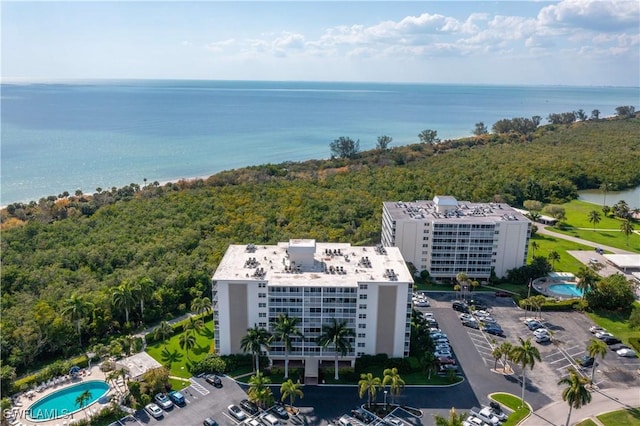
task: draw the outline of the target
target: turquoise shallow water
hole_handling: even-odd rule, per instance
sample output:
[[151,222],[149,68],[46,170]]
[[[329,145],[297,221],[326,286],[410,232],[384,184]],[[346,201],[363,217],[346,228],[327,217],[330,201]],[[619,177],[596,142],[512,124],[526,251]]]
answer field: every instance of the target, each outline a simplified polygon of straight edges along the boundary
[[229,81],[102,81],[73,84],[1,84],[1,180],[0,203],[4,205],[17,201],[37,200],[41,197],[79,190],[92,193],[97,187],[108,188],[134,183],[143,184],[145,178],[150,182],[211,175],[219,171],[251,165],[329,157],[329,142],[341,136],[359,139],[362,151],[375,147],[377,136],[388,135],[395,138],[391,146],[417,142],[420,131],[433,128],[441,139],[469,136],[476,123],[482,121],[488,126],[503,118],[542,116],[555,112],[599,109],[602,115],[612,115],[619,105],[636,105],[640,96],[640,88],[443,85],[366,83],[275,82]]
[[559,294],[564,296],[577,297],[583,297],[583,292],[581,289],[577,288],[575,284],[565,283],[561,284],[556,284],[548,286],[548,290],[553,293]]
[[102,397],[109,390],[109,385],[103,381],[88,381],[61,389],[36,402],[28,408],[28,417],[34,421],[42,421],[69,416],[80,409],[76,402],[76,398],[85,391],[88,390],[91,394],[91,398],[85,402],[84,407],[88,406]]

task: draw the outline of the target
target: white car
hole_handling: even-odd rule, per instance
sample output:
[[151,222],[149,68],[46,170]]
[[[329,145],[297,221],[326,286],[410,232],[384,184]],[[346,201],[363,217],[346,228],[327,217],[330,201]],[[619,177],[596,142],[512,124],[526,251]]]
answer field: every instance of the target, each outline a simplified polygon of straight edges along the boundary
[[435,346],[435,351],[438,352],[444,352],[448,351],[449,352],[451,351],[451,347],[449,344],[445,343],[440,343]]
[[468,416],[466,420],[464,421],[463,422],[463,426],[490,426],[485,422],[484,422],[480,419],[474,416]]
[[544,336],[550,336],[550,331],[545,328],[539,328],[533,332],[534,336],[537,338]]
[[228,410],[231,415],[236,419],[240,421],[244,421],[247,417],[246,413],[243,411],[237,406],[232,404],[228,406]]
[[445,349],[434,352],[434,356],[437,358],[442,357],[452,357],[452,354],[450,350],[443,350]]
[[429,319],[430,318],[435,319],[434,313],[430,312],[423,312],[423,316],[425,319]]
[[151,416],[157,419],[163,417],[163,412],[162,410],[158,405],[154,403],[150,403],[145,406],[145,411]]
[[460,320],[463,321],[467,320],[465,321],[475,320],[475,319],[471,314],[463,313],[459,315]]
[[173,402],[169,399],[167,395],[163,393],[157,393],[154,398],[157,404],[158,405],[162,408],[166,410],[167,410],[173,407]]
[[616,350],[617,355],[623,357],[636,357],[637,355],[635,351],[631,349],[627,348],[624,348],[617,351]]
[[595,325],[591,327],[590,326],[589,331],[594,334],[600,332],[607,332],[607,330],[599,326]]

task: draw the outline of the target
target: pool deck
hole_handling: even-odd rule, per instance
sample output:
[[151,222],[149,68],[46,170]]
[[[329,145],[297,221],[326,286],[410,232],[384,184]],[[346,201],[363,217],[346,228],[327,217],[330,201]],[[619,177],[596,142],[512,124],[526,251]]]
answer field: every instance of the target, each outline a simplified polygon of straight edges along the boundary
[[[89,373],[78,377],[70,381],[55,386],[51,386],[41,392],[31,391],[32,398],[28,397],[29,392],[24,393],[17,398],[13,408],[18,413],[13,420],[8,421],[9,425],[17,426],[22,425],[27,426],[64,426],[71,425],[75,422],[81,419],[85,419],[107,407],[110,403],[102,397],[90,405],[66,417],[48,421],[41,421],[35,422],[28,419],[26,415],[27,409],[39,400],[62,389],[79,383],[98,380],[106,382],[106,375],[100,370],[99,366],[96,365],[91,367]],[[105,396],[117,395],[113,384],[109,383],[109,389]],[[99,401],[105,400],[104,405]],[[121,390],[123,390],[123,386],[119,385]]]
[[[532,284],[533,288],[540,293],[548,297],[552,297],[558,299],[578,299],[582,296],[572,295],[566,295],[554,292],[549,290],[549,286],[556,285],[566,283],[565,281],[557,280],[550,279],[545,277],[546,278],[539,278],[533,281]],[[576,283],[574,283],[568,283],[572,285]]]

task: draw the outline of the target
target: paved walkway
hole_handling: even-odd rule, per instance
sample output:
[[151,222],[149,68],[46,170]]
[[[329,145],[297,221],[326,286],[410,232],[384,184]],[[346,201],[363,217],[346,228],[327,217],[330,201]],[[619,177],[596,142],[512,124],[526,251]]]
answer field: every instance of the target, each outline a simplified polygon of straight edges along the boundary
[[[593,417],[608,412],[624,409],[640,407],[640,387],[633,387],[635,388],[607,389],[600,391],[594,391],[592,394],[592,402],[578,409],[572,409],[571,424],[577,423],[584,419]],[[552,403],[534,412],[531,416],[520,423],[520,426],[528,426],[565,425],[568,413],[569,405],[564,401],[560,400]]]

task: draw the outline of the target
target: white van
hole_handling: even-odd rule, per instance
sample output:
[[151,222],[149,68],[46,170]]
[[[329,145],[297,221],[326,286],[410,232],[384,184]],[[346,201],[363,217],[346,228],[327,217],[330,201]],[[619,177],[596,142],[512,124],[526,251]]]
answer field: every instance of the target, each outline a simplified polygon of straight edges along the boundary
[[272,414],[268,413],[262,417],[264,422],[268,425],[271,426],[278,426],[280,425],[279,420]]

